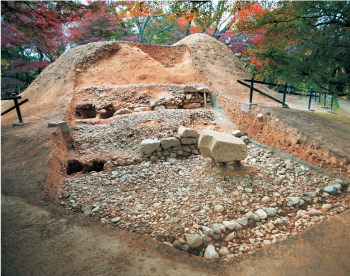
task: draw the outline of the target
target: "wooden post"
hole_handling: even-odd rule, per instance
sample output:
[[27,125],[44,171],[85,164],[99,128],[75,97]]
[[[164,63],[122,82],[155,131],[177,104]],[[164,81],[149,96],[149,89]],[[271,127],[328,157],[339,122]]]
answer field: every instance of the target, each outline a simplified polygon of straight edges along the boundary
[[206,92],[204,92],[204,106],[206,109]]

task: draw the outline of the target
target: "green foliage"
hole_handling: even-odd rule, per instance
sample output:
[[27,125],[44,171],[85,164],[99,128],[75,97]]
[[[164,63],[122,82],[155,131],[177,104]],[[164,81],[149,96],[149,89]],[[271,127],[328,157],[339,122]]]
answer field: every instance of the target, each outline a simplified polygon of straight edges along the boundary
[[350,3],[337,1],[331,2],[297,1],[295,2],[280,2],[272,9],[268,10],[258,19],[252,20],[240,29],[244,31],[264,31],[260,43],[254,46],[249,53],[264,62],[264,66],[258,71],[261,77],[270,78],[277,75],[279,80],[295,85],[314,86],[337,94],[349,91],[350,77]]

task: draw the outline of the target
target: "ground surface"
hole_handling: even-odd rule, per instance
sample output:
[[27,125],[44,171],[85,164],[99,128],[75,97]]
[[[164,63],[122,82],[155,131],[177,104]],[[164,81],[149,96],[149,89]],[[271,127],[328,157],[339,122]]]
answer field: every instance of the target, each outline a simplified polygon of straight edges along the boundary
[[[236,83],[235,79],[250,78],[249,74],[225,47],[208,37],[196,35],[188,38],[178,44],[187,44],[177,48],[139,45],[139,44],[95,43],[73,49],[47,68],[21,96],[30,100],[21,107],[24,120],[30,123],[11,129],[11,124],[17,121],[15,113],[11,112],[2,117],[2,161],[2,275],[71,275],[75,274],[96,275],[147,275],[152,274],[185,275],[231,275],[235,274],[248,275],[349,275],[349,211],[339,214],[308,229],[297,235],[261,249],[251,255],[226,262],[206,260],[172,248],[146,237],[109,228],[81,215],[75,215],[58,207],[61,186],[66,176],[66,163],[77,151],[71,151],[72,142],[77,138],[73,129],[83,123],[76,116],[76,107],[84,98],[83,87],[100,86],[110,87],[115,84],[113,78],[120,77],[117,90],[123,87],[121,98],[135,85],[142,84],[137,93],[147,92],[156,97],[170,93],[154,87],[149,90],[146,86],[155,82],[181,84],[207,85],[222,105],[221,97],[230,100],[230,104],[221,106],[233,123],[220,119],[213,127],[223,131],[236,127],[245,128],[245,123],[254,122],[241,112],[239,104],[248,101],[248,91]],[[297,122],[278,108],[276,103],[256,94],[254,99],[266,113],[271,112],[273,120],[278,119],[285,123],[280,130],[278,124],[270,125],[276,136],[280,133],[286,133],[278,143],[269,145],[283,151],[284,147],[294,154],[327,168],[338,168],[344,177],[349,174],[346,170],[349,131],[348,112],[346,107],[334,115],[313,114],[291,110],[292,115],[303,119]],[[293,145],[284,144],[283,138],[294,134],[296,128],[305,138],[302,150],[306,151],[310,145],[321,148],[319,155],[329,150],[331,154],[313,158],[301,155],[300,150],[293,152]],[[66,119],[72,130],[73,136],[62,134],[59,128],[47,128],[47,123]],[[131,60],[137,56],[143,63],[134,65],[118,63],[118,52],[127,51],[128,46]],[[261,135],[256,135],[256,128],[246,128],[248,135],[261,142],[268,142],[269,132],[261,131]],[[115,76],[109,69],[119,64],[125,71]],[[131,152],[118,147],[121,154],[137,157],[138,149]],[[115,118],[104,120],[90,119],[91,124],[105,124]],[[159,123],[151,119],[148,124],[156,131]],[[325,120],[329,126],[335,126],[332,131],[321,127]],[[90,99],[100,105],[101,96],[97,95]],[[13,104],[8,101],[2,103],[2,111]],[[181,70],[188,70],[188,75],[175,77]],[[97,72],[103,69],[105,79],[96,85],[102,75]],[[310,120],[319,122],[316,128],[310,128]],[[304,104],[297,102],[293,107],[305,109]],[[151,74],[153,70],[159,70],[156,78]],[[331,165],[322,163],[327,159],[332,159]],[[201,123],[192,127],[209,127]],[[232,108],[238,115],[231,118]],[[105,97],[108,102],[112,94]],[[139,76],[133,79],[125,76]],[[96,157],[92,154],[88,159]],[[262,88],[269,93],[275,93]]]

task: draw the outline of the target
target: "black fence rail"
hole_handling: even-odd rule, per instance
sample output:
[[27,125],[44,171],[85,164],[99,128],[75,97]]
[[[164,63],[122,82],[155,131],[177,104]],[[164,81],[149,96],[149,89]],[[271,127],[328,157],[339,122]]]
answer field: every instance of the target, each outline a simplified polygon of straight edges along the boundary
[[1,117],[2,116],[15,109],[16,109],[18,118],[19,119],[19,123],[23,123],[23,120],[20,109],[20,105],[24,104],[24,103],[28,102],[28,99],[26,99],[18,103],[18,99],[21,99],[22,97],[15,94],[17,93],[13,93],[12,96],[8,97],[1,97],[1,100],[13,100],[14,102],[14,106],[1,113]]
[[[329,92],[323,91],[316,91],[312,88],[308,89],[308,92],[304,93],[292,91],[299,88],[286,84],[280,83],[272,83],[255,80],[253,76],[251,79],[236,80],[237,82],[245,86],[250,88],[249,104],[252,104],[253,94],[253,90],[277,102],[282,104],[283,107],[287,107],[289,106],[285,103],[286,99],[286,95],[295,95],[309,97],[308,106],[308,110],[311,110],[311,106],[312,98],[316,101],[318,97],[318,102],[320,105],[322,95],[323,93],[323,104],[322,108],[328,108],[326,105],[327,95],[330,95],[331,99],[330,100],[330,108],[329,112],[333,112],[334,94]],[[280,90],[275,92],[283,94],[281,101],[269,95],[254,87],[254,83],[263,84],[273,86],[279,86]],[[338,96],[345,96],[349,94],[344,93],[342,94],[338,94]],[[244,82],[251,82],[249,84]]]

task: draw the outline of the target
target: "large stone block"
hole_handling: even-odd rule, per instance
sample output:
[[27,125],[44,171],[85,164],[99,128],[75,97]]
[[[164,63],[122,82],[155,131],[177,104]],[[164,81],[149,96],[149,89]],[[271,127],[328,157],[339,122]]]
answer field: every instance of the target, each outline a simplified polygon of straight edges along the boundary
[[170,138],[165,138],[160,141],[162,149],[167,149],[171,147],[173,147],[180,146],[181,144],[179,140],[173,137],[168,137]]
[[247,156],[247,147],[244,142],[240,139],[235,137],[230,134],[215,131],[207,130],[203,130],[199,138],[199,146],[201,153],[202,157],[209,157],[213,158],[217,162],[231,162],[235,161],[244,160]]
[[180,126],[179,130],[178,128],[178,133],[180,137],[185,138],[190,137],[197,138],[199,135],[197,131],[197,130]]
[[160,145],[160,141],[158,140],[146,139],[141,142],[141,150],[143,154],[150,154],[157,150]]

